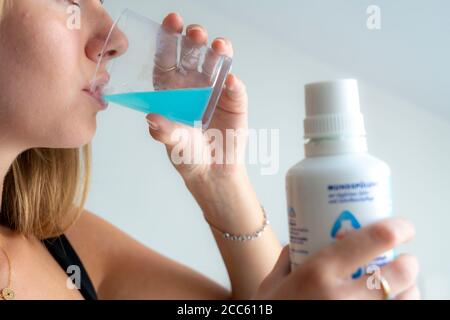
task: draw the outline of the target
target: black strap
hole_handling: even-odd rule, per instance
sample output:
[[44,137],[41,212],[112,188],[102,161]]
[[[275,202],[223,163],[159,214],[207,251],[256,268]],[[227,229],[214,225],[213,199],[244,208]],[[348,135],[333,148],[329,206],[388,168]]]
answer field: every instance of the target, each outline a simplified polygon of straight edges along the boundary
[[69,266],[73,265],[78,266],[81,272],[81,283],[79,291],[86,300],[97,300],[97,295],[95,289],[89,276],[78,255],[65,235],[60,236],[55,238],[45,239],[43,242],[46,247],[51,254],[61,267],[63,268],[64,272],[67,272]]

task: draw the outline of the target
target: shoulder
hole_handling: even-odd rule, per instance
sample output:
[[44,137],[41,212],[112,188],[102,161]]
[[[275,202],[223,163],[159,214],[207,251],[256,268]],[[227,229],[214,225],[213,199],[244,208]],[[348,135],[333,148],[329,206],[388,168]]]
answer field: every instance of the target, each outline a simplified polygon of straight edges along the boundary
[[123,231],[95,213],[85,210],[80,217],[65,233],[66,236],[81,260],[90,277],[97,292],[100,294],[101,289],[106,283],[110,281],[111,274],[124,273],[124,270],[118,270],[117,267],[123,264],[123,261],[131,260],[127,255],[134,254],[144,254],[154,256],[155,252],[142,244]]
[[85,210],[78,220],[64,233],[80,258],[90,277],[97,291],[105,278],[108,267],[114,254],[118,249],[118,247],[122,246],[124,241],[132,241],[131,238],[107,221],[99,216],[89,211]]
[[127,252],[135,252],[141,250],[145,250],[148,254],[155,253],[151,249],[146,247],[142,244],[123,231],[95,213],[85,210],[80,217],[65,233],[66,236],[79,256],[90,275],[95,287],[100,285],[106,275],[110,270],[112,265],[117,264],[118,260],[122,260]]

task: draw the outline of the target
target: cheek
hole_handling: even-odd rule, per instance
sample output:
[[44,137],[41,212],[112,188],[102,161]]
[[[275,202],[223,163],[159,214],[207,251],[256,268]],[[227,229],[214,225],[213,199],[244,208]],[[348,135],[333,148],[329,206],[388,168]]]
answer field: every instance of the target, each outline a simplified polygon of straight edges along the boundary
[[41,24],[33,33],[28,33],[30,28],[36,27],[34,23],[24,25],[25,32],[32,35],[31,38],[25,38],[23,42],[18,44],[20,51],[24,53],[19,57],[20,78],[23,80],[22,88],[26,90],[33,88],[32,93],[36,94],[36,97],[47,102],[46,109],[51,108],[64,110],[68,106],[75,93],[75,89],[79,84],[75,82],[78,77],[81,47],[81,43],[77,32],[68,30],[60,21],[55,21],[49,20],[45,24]]
[[[1,104],[3,114],[8,114],[10,122],[16,124],[22,135],[35,138],[37,144],[48,144],[47,147],[75,147],[80,143],[87,143],[95,130],[95,112],[80,104],[87,103],[81,92],[82,84],[88,79],[83,79],[80,70],[80,65],[85,51],[80,38],[80,32],[69,30],[65,24],[65,16],[57,17],[51,17],[40,14],[34,16],[26,12],[16,16],[22,19],[5,21],[4,30],[15,30],[7,33],[2,45],[2,51],[0,55],[0,68],[6,71],[0,75]],[[4,75],[15,75],[13,77]]]

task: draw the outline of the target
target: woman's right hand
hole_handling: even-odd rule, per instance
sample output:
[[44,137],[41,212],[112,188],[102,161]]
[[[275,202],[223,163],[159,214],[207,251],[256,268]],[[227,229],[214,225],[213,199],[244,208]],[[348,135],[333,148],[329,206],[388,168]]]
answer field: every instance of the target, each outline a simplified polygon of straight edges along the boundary
[[[385,299],[385,293],[381,287],[369,289],[374,280],[374,275],[367,275],[355,280],[351,279],[351,274],[362,265],[367,265],[372,259],[393,248],[412,239],[414,235],[414,226],[404,219],[395,218],[381,221],[361,229],[352,232],[342,239],[313,255],[294,271],[290,273],[289,246],[284,248],[274,268],[261,285],[256,295],[255,299],[345,299]],[[416,279],[418,272],[418,262],[414,255],[401,254],[394,261],[380,268],[378,274],[388,281],[391,291],[391,295],[396,299],[420,299],[420,293],[416,285]]]

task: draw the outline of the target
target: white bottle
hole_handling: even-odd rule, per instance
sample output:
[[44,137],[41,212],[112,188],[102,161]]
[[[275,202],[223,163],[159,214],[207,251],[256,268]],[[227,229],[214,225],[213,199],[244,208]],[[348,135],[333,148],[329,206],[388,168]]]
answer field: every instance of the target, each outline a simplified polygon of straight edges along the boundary
[[[289,222],[291,266],[293,270],[312,254],[340,239],[351,230],[360,228],[381,219],[391,216],[392,208],[390,189],[390,170],[387,164],[368,154],[363,115],[360,111],[358,85],[356,80],[349,79],[332,82],[323,82],[306,85],[305,90],[306,118],[304,122],[306,144],[305,145],[305,159],[294,166],[288,172],[286,178],[286,186]],[[374,259],[369,265],[381,266],[391,261],[395,256],[392,250]],[[351,277],[358,278],[366,271],[362,265]]]

